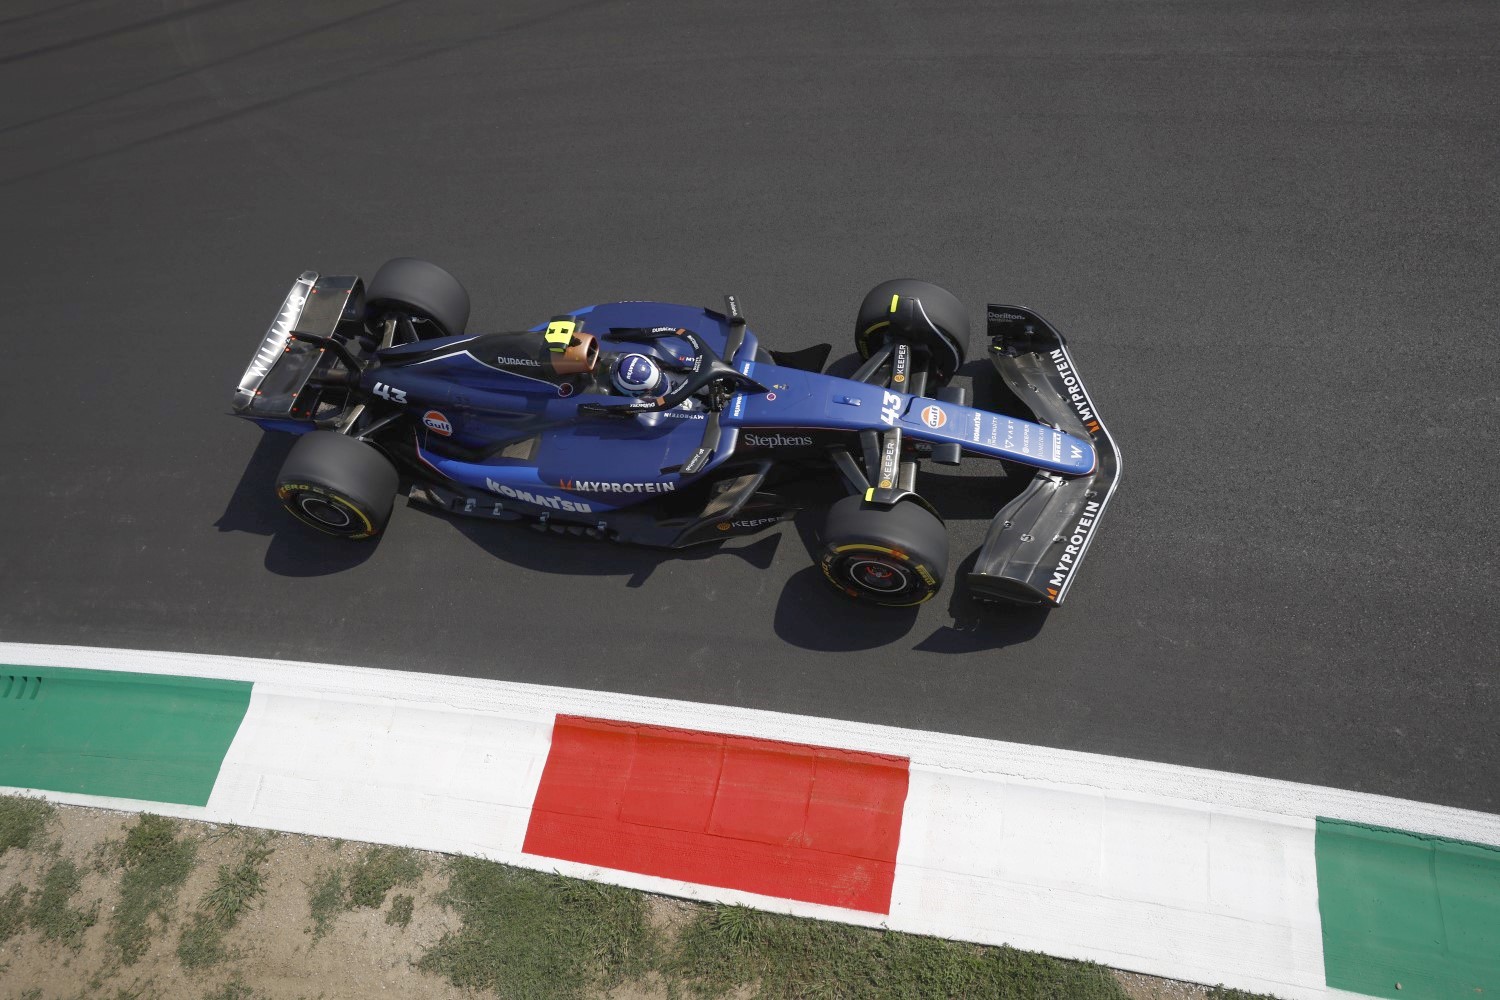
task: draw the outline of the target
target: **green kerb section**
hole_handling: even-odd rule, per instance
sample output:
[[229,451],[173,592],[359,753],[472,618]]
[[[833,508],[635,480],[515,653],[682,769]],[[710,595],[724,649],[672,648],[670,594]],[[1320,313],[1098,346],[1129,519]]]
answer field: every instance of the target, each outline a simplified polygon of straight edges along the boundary
[[1316,857],[1326,980],[1329,987],[1395,1000],[1411,1000],[1500,997],[1500,849],[1319,818],[1317,822]]
[[227,750],[247,711],[252,685],[247,682],[75,669],[0,665],[0,785],[193,805],[206,805]]

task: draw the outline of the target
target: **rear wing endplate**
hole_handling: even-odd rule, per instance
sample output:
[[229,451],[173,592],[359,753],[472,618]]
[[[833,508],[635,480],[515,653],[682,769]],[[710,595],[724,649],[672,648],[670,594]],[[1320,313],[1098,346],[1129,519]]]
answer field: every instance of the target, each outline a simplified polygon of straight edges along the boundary
[[296,410],[298,397],[325,354],[317,345],[294,340],[293,334],[306,334],[325,339],[334,338],[342,323],[357,320],[363,311],[363,284],[357,276],[320,276],[317,272],[305,271],[293,284],[244,373],[234,393],[232,405],[234,413],[253,418],[278,418],[306,416]]
[[976,597],[1055,607],[1063,603],[1120,478],[1120,454],[1098,414],[1059,332],[1035,312],[1018,306],[988,305],[987,318],[991,361],[1014,394],[1031,409],[1037,421],[1090,441],[1098,457],[1093,473],[1073,478],[1040,470],[1026,488],[994,517],[967,582]]

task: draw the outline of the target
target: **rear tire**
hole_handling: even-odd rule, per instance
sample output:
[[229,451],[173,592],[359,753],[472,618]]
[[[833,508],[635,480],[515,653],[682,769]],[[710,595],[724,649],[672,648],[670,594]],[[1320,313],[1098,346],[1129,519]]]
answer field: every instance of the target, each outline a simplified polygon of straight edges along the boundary
[[[905,342],[930,358],[929,390],[946,386],[965,361],[970,334],[968,311],[953,294],[934,284],[913,279],[895,279],[879,284],[866,295],[858,312],[855,335],[855,346],[860,356],[865,359],[885,344]],[[907,298],[920,301],[920,309],[907,310],[903,307]],[[892,313],[893,299],[898,301],[898,312]]]
[[883,606],[900,607],[922,604],[940,591],[947,569],[949,550],[947,534],[942,522],[927,509],[908,499],[888,508],[866,504],[860,496],[849,496],[831,505],[825,523],[818,563],[830,583],[851,598]]
[[465,330],[470,311],[470,301],[466,291],[456,278],[437,265],[415,258],[395,258],[384,263],[368,284],[366,292],[367,312],[373,319],[389,311],[405,313],[413,319],[419,339],[461,335]]
[[354,541],[378,536],[388,524],[400,478],[391,463],[376,448],[334,431],[318,430],[301,435],[290,451],[277,478],[277,495],[290,513],[313,528]]

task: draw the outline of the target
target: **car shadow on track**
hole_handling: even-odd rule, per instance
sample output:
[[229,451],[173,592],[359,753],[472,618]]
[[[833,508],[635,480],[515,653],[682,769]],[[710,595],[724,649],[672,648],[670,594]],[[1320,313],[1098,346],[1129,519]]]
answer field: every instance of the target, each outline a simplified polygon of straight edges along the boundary
[[533,523],[486,521],[450,515],[416,503],[407,505],[410,511],[443,520],[483,551],[507,562],[534,571],[574,575],[629,575],[626,586],[636,588],[643,586],[658,567],[666,563],[714,558],[739,557],[761,571],[770,567],[780,542],[780,535],[764,535],[747,544],[711,543],[675,550],[664,550],[554,534]]
[[[663,563],[709,559],[740,558],[762,572],[771,568],[786,530],[680,550],[660,550],[551,535],[528,524],[491,522],[451,516],[418,504],[407,504],[410,511],[443,520],[471,542],[495,558],[535,571],[568,575],[627,576],[626,587],[642,588]],[[311,577],[335,574],[356,567],[374,555],[380,540],[354,544],[329,538],[289,517],[269,487],[297,438],[269,431],[260,438],[216,526],[221,531],[241,531],[270,538],[263,564],[270,572],[289,577]],[[788,578],[777,601],[772,628],[783,641],[805,649],[831,652],[868,650],[908,642],[919,621],[932,619],[936,607],[878,608],[853,602],[831,588],[816,565],[808,565]],[[974,600],[964,580],[978,553],[971,553],[955,567],[945,588],[949,624],[941,625],[909,646],[914,650],[937,653],[972,653],[1011,645],[1033,639],[1046,624],[1047,610],[987,604]],[[923,475],[922,491],[938,500],[940,507],[962,518],[986,518],[995,508],[994,494],[1006,488],[1004,480],[985,475],[955,476]],[[822,512],[808,509],[791,522],[811,564],[817,551]]]
[[281,576],[306,577],[327,575],[344,571],[363,563],[373,555],[380,542],[379,538],[364,543],[352,543],[328,537],[289,516],[270,487],[296,439],[292,434],[264,432],[215,527],[222,532],[238,531],[270,537],[264,564],[268,570]]

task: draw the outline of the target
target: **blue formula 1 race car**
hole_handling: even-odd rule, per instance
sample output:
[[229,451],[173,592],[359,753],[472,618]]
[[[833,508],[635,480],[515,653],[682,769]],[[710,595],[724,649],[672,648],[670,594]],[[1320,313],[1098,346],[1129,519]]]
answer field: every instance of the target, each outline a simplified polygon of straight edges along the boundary
[[809,507],[827,506],[816,560],[832,585],[854,598],[887,606],[917,605],[940,591],[950,561],[941,511],[916,491],[919,464],[994,459],[1031,472],[1029,483],[998,509],[966,581],[977,598],[1046,605],[1062,604],[1119,478],[1119,456],[1057,331],[1024,307],[988,307],[989,354],[1008,400],[974,400],[951,380],[966,360],[969,314],[953,295],[935,285],[902,278],[872,289],[857,313],[854,345],[863,363],[846,378],[823,373],[829,344],[784,353],[763,348],[731,295],[724,311],[655,302],[619,302],[581,308],[521,332],[468,333],[469,295],[447,271],[424,261],[403,257],[384,264],[371,280],[306,272],[296,281],[237,387],[232,410],[267,429],[299,434],[276,480],[277,495],[291,513],[314,528],[350,539],[369,539],[385,530],[397,493],[452,514],[532,522],[558,532],[669,549],[760,532]]

